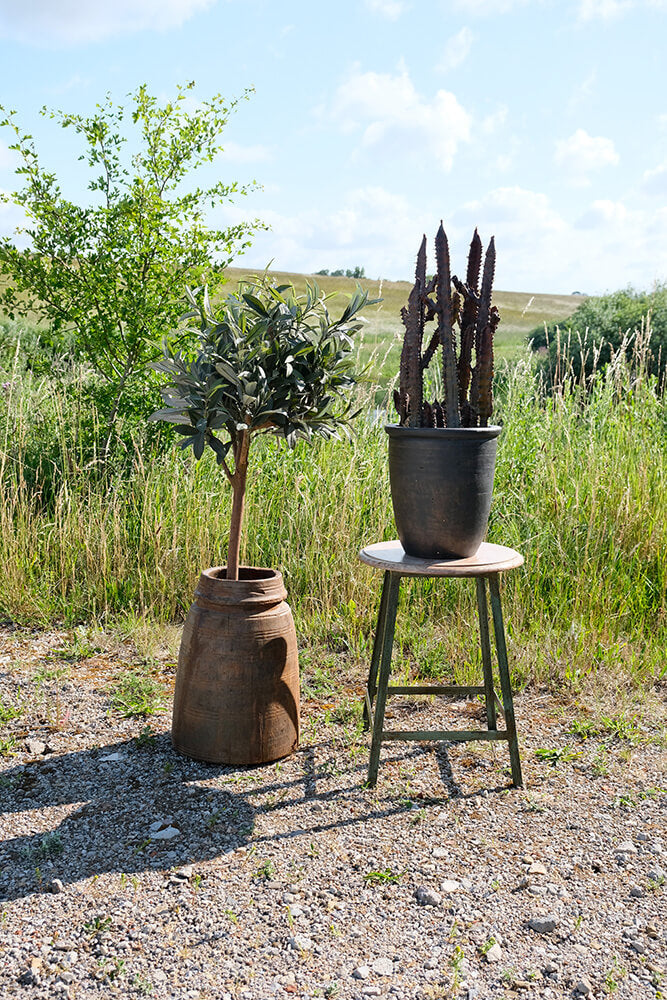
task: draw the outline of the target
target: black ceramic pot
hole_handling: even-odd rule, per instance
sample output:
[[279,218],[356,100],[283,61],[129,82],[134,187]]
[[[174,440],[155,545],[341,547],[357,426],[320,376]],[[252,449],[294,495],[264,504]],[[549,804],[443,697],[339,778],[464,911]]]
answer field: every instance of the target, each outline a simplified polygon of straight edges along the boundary
[[499,426],[480,428],[414,428],[391,425],[385,428],[389,436],[389,465],[391,489],[395,520],[400,540],[406,553],[421,558],[461,558],[474,555],[483,541],[486,532],[491,503]]

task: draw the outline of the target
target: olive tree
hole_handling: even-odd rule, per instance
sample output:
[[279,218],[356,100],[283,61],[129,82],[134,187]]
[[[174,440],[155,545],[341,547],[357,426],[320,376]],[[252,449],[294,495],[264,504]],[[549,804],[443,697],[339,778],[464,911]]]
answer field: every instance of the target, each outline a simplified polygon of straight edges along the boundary
[[201,188],[190,181],[193,171],[216,160],[222,150],[221,133],[242,98],[226,101],[221,95],[194,104],[191,83],[178,89],[176,99],[161,103],[142,86],[132,94],[130,108],[115,104],[109,95],[89,116],[42,109],[42,113],[76,134],[85,151],[79,156],[93,172],[85,205],[66,198],[56,176],[41,164],[33,137],[22,130],[16,112],[0,107],[0,124],[14,131],[11,147],[19,156],[23,188],[4,198],[23,208],[27,221],[21,232],[28,249],[19,248],[11,237],[0,238],[0,268],[9,280],[0,294],[0,303],[12,318],[30,308],[59,332],[72,331],[77,347],[107,385],[107,450],[122,397],[158,355],[163,334],[178,323],[186,286],[206,279],[213,288],[222,278],[221,269],[244,247],[259,224],[242,222],[222,230],[207,224],[206,210],[252,188],[223,180]]
[[351,415],[350,391],[356,383],[352,335],[364,324],[359,310],[374,303],[359,286],[337,319],[333,318],[316,283],[307,285],[306,295],[298,295],[291,284],[274,286],[267,278],[241,283],[237,291],[226,297],[215,316],[206,292],[189,293],[193,310],[187,317],[200,319],[196,348],[179,348],[165,341],[163,359],[152,366],[170,379],[161,391],[165,406],[149,419],[171,421],[183,436],[179,447],[192,447],[198,460],[209,446],[231,485],[233,494],[227,562],[227,579],[238,579],[239,554],[251,440],[256,434],[271,433],[293,446],[299,438],[311,439],[315,433],[329,438],[348,425]]

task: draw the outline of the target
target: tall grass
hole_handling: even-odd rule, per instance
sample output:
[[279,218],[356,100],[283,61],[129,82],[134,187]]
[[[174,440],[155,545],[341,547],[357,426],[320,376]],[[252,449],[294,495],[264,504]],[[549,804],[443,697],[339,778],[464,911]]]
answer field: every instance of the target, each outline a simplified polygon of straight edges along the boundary
[[[640,357],[631,366],[620,356],[583,385],[566,374],[554,393],[545,393],[527,359],[499,373],[496,412],[503,425],[489,539],[521,550],[526,566],[504,578],[504,608],[516,680],[579,690],[596,676],[612,687],[646,690],[665,677],[667,626],[667,406],[654,381],[644,375]],[[75,446],[78,407],[76,384],[24,375],[13,379],[0,406],[0,616],[18,623],[39,625],[95,619],[111,622],[130,612],[161,622],[180,621],[187,611],[200,568],[224,561],[231,494],[211,455],[199,463],[173,449],[148,458],[141,441],[117,470],[100,475],[94,462],[79,461]],[[302,444],[291,452],[268,439],[254,443],[245,535],[245,562],[282,568],[303,645],[363,653],[372,630],[380,579],[356,558],[361,545],[394,536],[386,463],[385,415],[373,411],[370,400],[351,440]],[[478,663],[474,589],[460,582],[422,581],[404,586],[398,634],[399,656],[406,674],[469,676]],[[48,494],[38,487],[35,462],[55,470]],[[36,459],[34,440],[41,433],[50,444]]]

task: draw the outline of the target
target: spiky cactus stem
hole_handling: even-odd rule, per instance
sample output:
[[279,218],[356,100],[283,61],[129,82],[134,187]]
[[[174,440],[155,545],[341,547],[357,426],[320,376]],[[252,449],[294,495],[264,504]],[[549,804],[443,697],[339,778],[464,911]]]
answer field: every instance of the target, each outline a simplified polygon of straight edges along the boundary
[[491,298],[496,259],[494,238],[492,237],[486,252],[476,321],[475,336],[476,363],[472,381],[470,402],[473,416],[478,415],[482,426],[487,426],[491,412],[492,404],[493,350],[493,335],[499,321],[499,314],[492,327],[491,322]]
[[458,368],[459,390],[459,404],[462,426],[471,426],[472,416],[468,395],[471,379],[472,352],[475,336],[475,325],[478,309],[479,284],[482,256],[482,244],[477,229],[475,229],[469,252],[465,287],[454,277],[454,283],[464,300],[460,316],[460,350]]
[[407,308],[402,308],[401,315],[405,330],[404,340],[400,364],[399,416],[401,424],[416,427],[421,425],[423,397],[423,381],[421,359],[425,312],[426,264],[426,236],[424,235],[417,257],[415,283],[409,296]]
[[[493,366],[493,337],[500,318],[497,309],[490,304],[495,266],[495,243],[492,237],[486,252],[480,290],[479,283],[482,261],[482,244],[476,229],[471,242],[465,283],[450,273],[450,259],[447,239],[441,222],[435,241],[437,271],[429,282],[426,277],[426,239],[424,235],[417,257],[415,281],[406,306],[401,312],[405,332],[400,365],[400,383],[393,395],[401,426],[432,427],[487,426],[491,415]],[[423,374],[440,344],[443,350],[442,361],[444,400],[431,403],[424,401]],[[425,325],[434,319],[438,325],[422,355]],[[460,350],[457,361],[455,328],[458,323],[460,331]]]
[[445,232],[441,221],[435,241],[437,271],[436,288],[436,300],[439,336],[443,351],[443,384],[445,395],[444,403],[447,427],[460,427],[455,339],[452,314],[451,281],[449,249]]

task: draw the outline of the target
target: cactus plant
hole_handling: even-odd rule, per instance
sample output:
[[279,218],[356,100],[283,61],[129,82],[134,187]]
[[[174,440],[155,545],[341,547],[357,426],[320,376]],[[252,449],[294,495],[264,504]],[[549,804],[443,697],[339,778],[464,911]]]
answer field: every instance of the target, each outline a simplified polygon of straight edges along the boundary
[[[492,411],[493,337],[500,320],[498,310],[491,302],[495,263],[495,244],[493,236],[487,248],[482,271],[482,243],[476,229],[471,242],[465,283],[450,273],[450,256],[447,238],[441,221],[435,241],[436,274],[428,281],[426,271],[426,235],[418,252],[414,286],[401,314],[405,332],[401,357],[399,387],[393,395],[401,426],[418,427],[488,427]],[[442,381],[444,398],[430,403],[424,399],[424,373],[436,353],[438,346],[442,347]],[[425,351],[423,347],[427,324],[437,322]],[[459,345],[457,358],[457,327]]]

